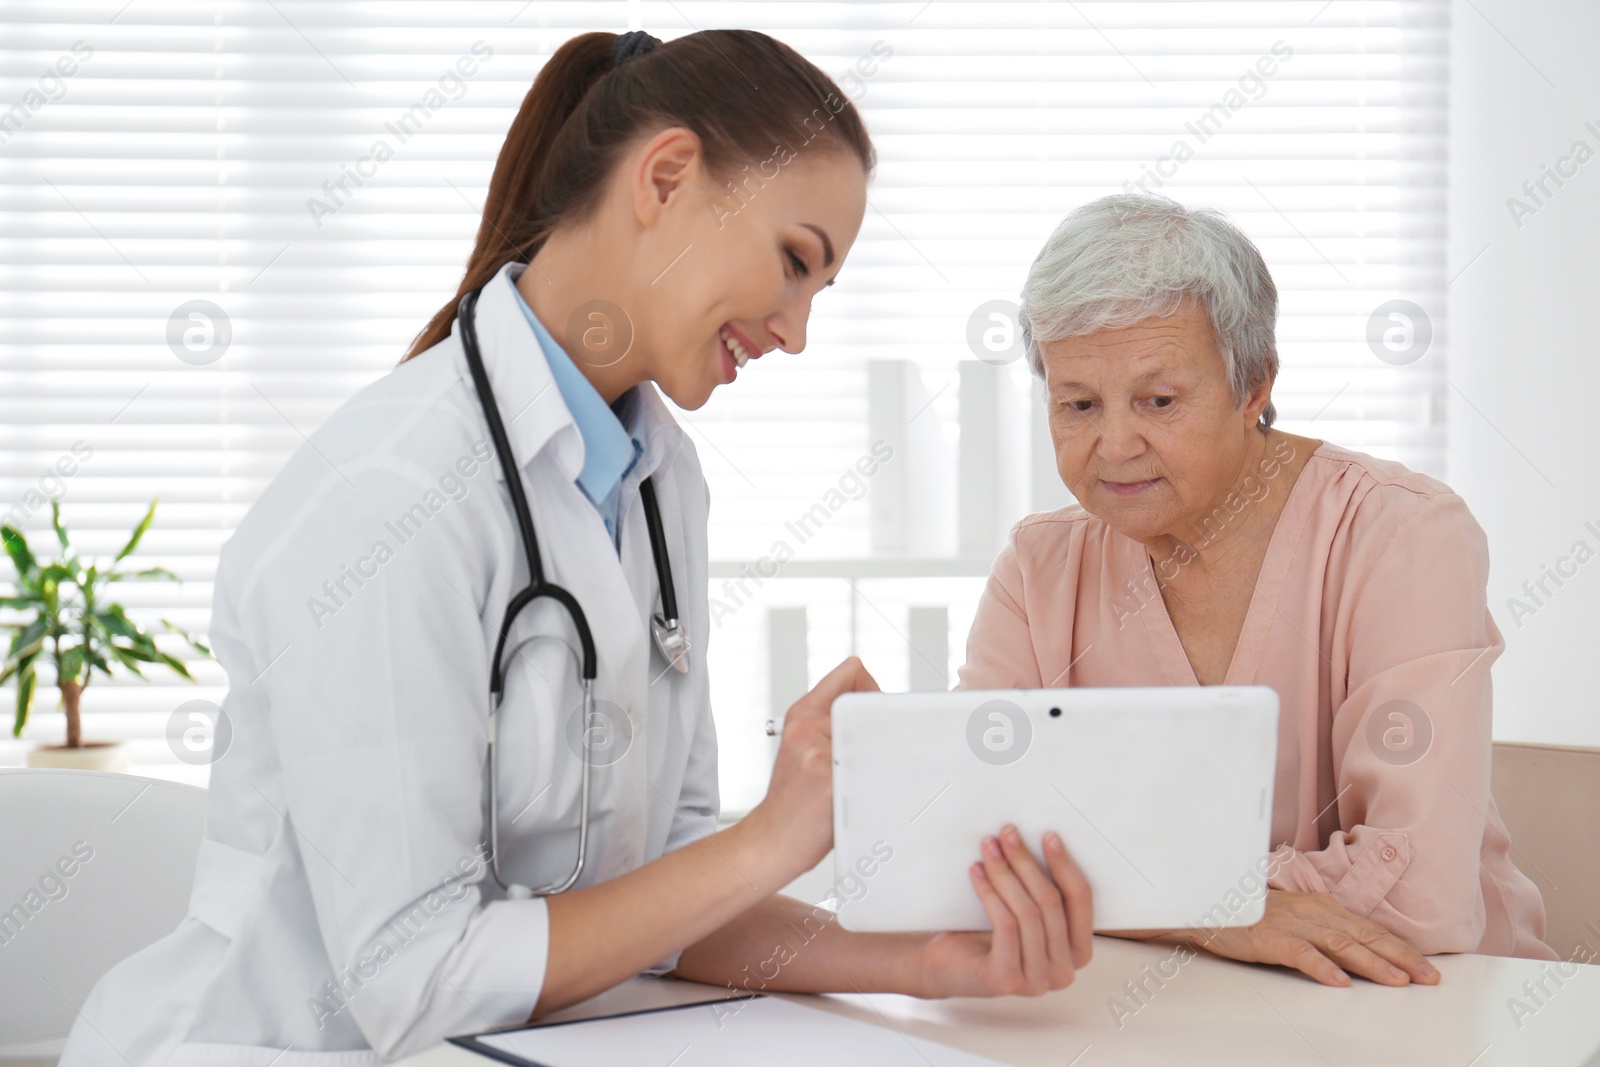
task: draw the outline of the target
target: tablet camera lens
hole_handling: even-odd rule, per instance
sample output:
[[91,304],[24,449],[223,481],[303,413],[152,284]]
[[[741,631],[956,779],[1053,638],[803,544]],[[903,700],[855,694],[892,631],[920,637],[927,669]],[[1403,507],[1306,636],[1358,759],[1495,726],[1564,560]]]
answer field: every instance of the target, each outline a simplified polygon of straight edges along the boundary
[[1062,711],[1060,707],[1053,707],[1049,709],[1049,717],[1056,718],[1061,717]]

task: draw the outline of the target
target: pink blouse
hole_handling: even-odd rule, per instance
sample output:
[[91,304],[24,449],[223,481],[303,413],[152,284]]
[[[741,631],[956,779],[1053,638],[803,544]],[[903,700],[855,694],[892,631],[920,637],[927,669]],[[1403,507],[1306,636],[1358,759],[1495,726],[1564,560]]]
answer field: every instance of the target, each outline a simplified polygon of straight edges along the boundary
[[[1489,561],[1485,536],[1460,496],[1426,474],[1323,442],[1293,484],[1270,541],[1224,684],[1272,686],[1281,702],[1273,821],[1273,888],[1330,893],[1347,908],[1386,927],[1425,953],[1464,952],[1557,959],[1544,941],[1544,910],[1539,890],[1512,862],[1508,837],[1490,792],[1492,664],[1505,645],[1485,603]],[[1156,566],[1169,575],[1186,560],[1152,562],[1147,548],[1076,505],[1019,521],[997,559],[976,613],[958,689],[1198,684],[1156,584]],[[1207,521],[1219,528],[1252,502],[1236,495]]]

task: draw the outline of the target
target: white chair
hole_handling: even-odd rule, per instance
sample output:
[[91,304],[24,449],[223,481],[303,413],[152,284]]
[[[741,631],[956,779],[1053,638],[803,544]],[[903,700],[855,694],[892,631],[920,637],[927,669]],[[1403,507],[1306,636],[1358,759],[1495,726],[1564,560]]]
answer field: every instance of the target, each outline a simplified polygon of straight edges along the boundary
[[129,775],[76,770],[0,769],[0,1012],[0,1065],[54,1064],[79,1008],[98,979],[113,965],[174,929],[186,912],[205,821],[206,792],[196,787]]

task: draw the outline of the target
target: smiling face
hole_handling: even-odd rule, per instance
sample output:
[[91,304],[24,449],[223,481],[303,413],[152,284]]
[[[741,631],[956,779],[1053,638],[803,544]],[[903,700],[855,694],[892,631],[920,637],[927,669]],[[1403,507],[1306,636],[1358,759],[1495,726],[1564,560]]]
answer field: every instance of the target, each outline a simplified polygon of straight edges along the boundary
[[1234,401],[1223,357],[1203,307],[1189,300],[1174,315],[1147,318],[1133,325],[1040,344],[1051,433],[1060,475],[1081,505],[1128,537],[1147,542],[1169,535],[1187,543],[1194,533],[1190,524],[1209,514],[1234,486],[1251,455],[1261,447],[1256,424],[1270,396],[1271,381],[1262,384],[1239,406]]
[[703,405],[717,386],[731,383],[744,363],[777,348],[794,355],[804,350],[812,298],[834,280],[859,231],[865,211],[866,174],[850,153],[831,150],[820,140],[792,155],[754,162],[737,176],[736,193],[703,169],[697,141],[685,130],[666,130],[639,149],[636,163],[620,170],[633,176],[630,205],[639,222],[631,314],[637,321],[637,376],[652,378],[677,405],[690,411]]

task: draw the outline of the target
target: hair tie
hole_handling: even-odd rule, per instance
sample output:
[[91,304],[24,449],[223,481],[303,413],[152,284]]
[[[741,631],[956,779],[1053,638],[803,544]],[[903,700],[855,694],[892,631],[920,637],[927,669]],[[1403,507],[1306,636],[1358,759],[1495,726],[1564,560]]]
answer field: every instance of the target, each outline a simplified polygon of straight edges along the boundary
[[635,57],[653,50],[661,41],[644,30],[634,30],[618,35],[614,40],[612,50],[612,59],[614,68]]

